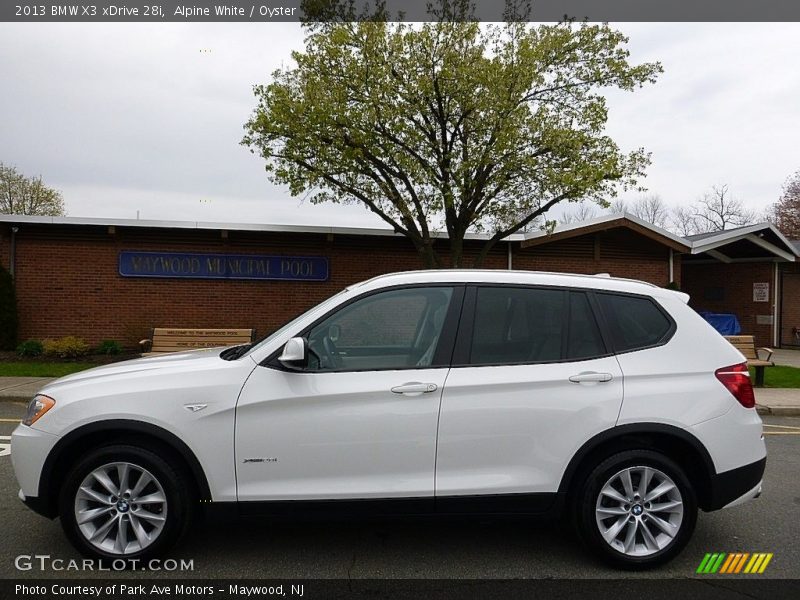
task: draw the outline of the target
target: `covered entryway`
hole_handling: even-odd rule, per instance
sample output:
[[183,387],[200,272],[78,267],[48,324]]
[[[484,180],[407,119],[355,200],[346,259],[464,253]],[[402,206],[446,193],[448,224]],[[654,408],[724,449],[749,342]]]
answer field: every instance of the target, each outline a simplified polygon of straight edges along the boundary
[[[764,223],[725,231],[690,236],[692,247],[691,253],[683,256],[683,290],[691,295],[690,305],[698,311],[735,314],[741,326],[741,334],[755,336],[756,345],[777,347],[786,342],[794,326],[785,314],[795,303],[781,302],[781,298],[799,298],[800,282],[782,275],[781,265],[794,267],[798,254],[796,248],[772,224]],[[788,295],[781,289],[783,284],[793,286],[794,296]]]

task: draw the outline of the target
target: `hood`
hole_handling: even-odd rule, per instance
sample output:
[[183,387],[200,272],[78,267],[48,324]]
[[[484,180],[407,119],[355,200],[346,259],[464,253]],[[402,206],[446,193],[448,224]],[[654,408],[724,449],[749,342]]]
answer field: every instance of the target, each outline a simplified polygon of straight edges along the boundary
[[212,363],[220,361],[219,356],[225,347],[194,350],[129,360],[96,367],[75,373],[58,379],[50,383],[39,391],[45,394],[50,390],[63,385],[94,380],[102,378],[137,374],[155,370],[162,370],[172,368],[180,368],[184,366],[200,367],[199,361],[206,361]]

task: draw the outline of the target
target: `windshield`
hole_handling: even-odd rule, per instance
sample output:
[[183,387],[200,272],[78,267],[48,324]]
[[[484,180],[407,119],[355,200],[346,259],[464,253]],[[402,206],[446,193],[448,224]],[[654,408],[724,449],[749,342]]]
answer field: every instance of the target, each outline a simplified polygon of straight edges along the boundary
[[348,291],[347,287],[321,303],[300,314],[276,330],[261,339],[248,348],[247,355],[257,350],[270,343],[275,339],[279,337],[292,328],[297,323],[312,313],[318,311],[324,312],[330,306],[336,303],[337,299],[342,295]]

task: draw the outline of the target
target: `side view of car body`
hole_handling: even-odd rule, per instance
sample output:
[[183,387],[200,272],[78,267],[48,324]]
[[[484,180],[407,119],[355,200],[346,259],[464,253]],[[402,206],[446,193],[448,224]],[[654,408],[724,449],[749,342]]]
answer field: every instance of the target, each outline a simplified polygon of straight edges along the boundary
[[659,564],[678,554],[692,534],[698,510],[712,511],[759,496],[767,453],[744,358],[687,305],[687,295],[640,282],[603,277],[510,271],[413,271],[383,276],[347,288],[254,345],[180,353],[100,367],[57,380],[41,391],[12,437],[12,457],[22,500],[42,515],[60,518],[68,538],[86,555],[108,558],[142,558],[165,552],[189,526],[200,505],[230,505],[244,513],[351,512],[389,514],[569,514],[587,545],[618,566],[637,568]]

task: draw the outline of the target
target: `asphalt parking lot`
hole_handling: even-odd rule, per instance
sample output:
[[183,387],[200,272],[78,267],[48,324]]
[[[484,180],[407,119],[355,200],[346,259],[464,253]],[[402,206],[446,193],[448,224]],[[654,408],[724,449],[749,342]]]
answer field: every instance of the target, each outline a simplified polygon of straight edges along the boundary
[[[193,571],[144,571],[127,573],[128,577],[257,578],[547,578],[690,577],[707,552],[770,552],[775,554],[765,573],[756,577],[800,578],[800,418],[765,417],[769,455],[763,496],[754,503],[710,514],[701,513],[693,539],[682,555],[665,567],[643,573],[627,573],[609,569],[592,558],[571,535],[556,524],[535,524],[517,521],[456,521],[296,523],[282,524],[235,520],[200,523],[171,557],[193,561]],[[81,558],[68,544],[57,521],[49,521],[26,509],[17,498],[17,486],[6,450],[10,434],[24,410],[21,404],[0,403],[0,468],[0,578],[92,577],[92,573],[33,568],[22,572],[14,566],[18,555],[46,555],[67,560]]]

